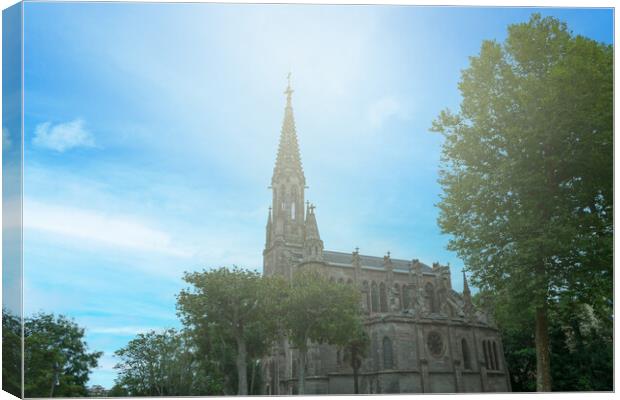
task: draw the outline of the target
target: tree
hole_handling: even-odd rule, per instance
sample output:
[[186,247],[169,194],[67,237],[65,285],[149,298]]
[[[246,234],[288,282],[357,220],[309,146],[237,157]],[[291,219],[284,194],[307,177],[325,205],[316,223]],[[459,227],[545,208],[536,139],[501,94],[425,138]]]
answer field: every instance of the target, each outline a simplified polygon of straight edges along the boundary
[[331,344],[341,346],[347,345],[352,334],[358,325],[361,317],[359,306],[359,292],[353,287],[328,281],[319,271],[301,269],[295,273],[287,294],[282,297],[284,306],[283,313],[283,323],[289,339],[298,351],[298,394],[305,394],[305,371],[308,349],[310,342]]
[[360,318],[359,320],[355,322],[353,328],[349,333],[349,338],[344,346],[345,352],[345,358],[347,358],[353,372],[354,384],[354,394],[359,394],[359,371],[361,367],[363,359],[367,356],[370,340],[367,333]]
[[153,331],[143,334],[139,334],[124,347],[114,353],[121,360],[115,367],[119,372],[115,383],[117,387],[116,391],[125,393],[129,396],[180,396],[212,394],[211,390],[213,383],[209,374],[204,374],[204,369],[187,335],[174,329],[167,329],[160,333]]
[[[266,354],[278,328],[276,306],[279,281],[274,278],[261,277],[257,272],[244,270],[235,267],[232,269],[222,268],[214,270],[190,273],[186,273],[184,279],[193,288],[180,291],[178,298],[178,309],[185,325],[194,332],[194,337],[203,335],[206,337],[219,338],[221,343],[225,344],[233,341],[236,346],[236,360],[238,395],[247,395],[248,391],[247,371],[248,367],[248,359],[256,359]],[[250,340],[253,347],[248,348]],[[225,346],[219,348],[224,351]]]
[[[234,338],[222,334],[222,330],[214,323],[209,323],[198,329],[187,329],[191,341],[196,348],[196,355],[201,361],[213,380],[218,385],[214,385],[211,394],[229,396],[238,393],[238,378],[236,360],[237,345]],[[246,376],[249,376],[248,389],[248,394],[260,394],[260,377],[255,373],[259,370],[257,366],[258,359],[265,353],[265,337],[263,331],[253,330],[247,333],[247,351],[248,364]]]
[[448,247],[462,257],[475,282],[481,289],[506,294],[519,299],[523,308],[519,312],[533,314],[537,365],[537,391],[551,391],[548,309],[559,296],[566,296],[601,309],[611,301],[613,220],[612,75],[612,47],[570,33],[565,24],[555,19],[534,14],[528,22],[510,26],[505,43],[484,41],[479,56],[470,58],[470,67],[463,71],[459,86],[462,102],[458,114],[443,111],[431,128],[445,136],[439,177],[443,192],[440,204],[439,224],[443,232],[453,235]]
[[108,392],[103,386],[99,385],[94,385],[87,388],[88,396],[89,397],[106,397],[108,396]]
[[128,391],[121,385],[117,383],[112,386],[112,388],[108,391],[107,396],[110,397],[128,397],[129,395]]
[[24,328],[25,343],[24,348],[24,372],[25,376],[24,391],[26,397],[58,397],[87,396],[86,384],[91,369],[97,367],[102,352],[88,352],[86,343],[84,339],[84,329],[79,327],[76,323],[62,315],[56,316],[52,314],[40,313],[25,319]]
[[[603,319],[596,315],[592,307],[584,304],[576,303],[567,298],[561,298],[550,307],[549,324],[552,369],[551,376],[555,391],[613,391],[613,327],[610,308]],[[528,326],[528,321],[511,313],[513,306],[505,304],[506,299],[497,297],[494,293],[477,293],[473,300],[481,307],[490,309],[493,313],[502,336],[505,354],[513,391],[518,392],[536,391],[536,357],[533,331],[523,328]]]
[[2,389],[12,394],[17,397],[22,397],[21,388],[21,376],[22,366],[21,351],[22,347],[21,334],[21,322],[19,318],[4,308],[2,311]]

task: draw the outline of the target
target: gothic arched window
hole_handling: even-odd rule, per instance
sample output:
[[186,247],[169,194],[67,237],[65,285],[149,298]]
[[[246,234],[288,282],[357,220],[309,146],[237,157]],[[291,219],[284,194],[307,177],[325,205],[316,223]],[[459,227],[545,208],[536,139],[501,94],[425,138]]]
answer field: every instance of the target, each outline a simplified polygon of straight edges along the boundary
[[381,282],[379,287],[380,293],[380,306],[381,312],[386,312],[388,311],[387,302],[387,295],[385,283]]
[[491,365],[489,356],[488,347],[488,343],[485,339],[483,342],[483,352],[485,360],[485,366],[487,369],[491,369]]
[[379,310],[379,293],[378,288],[376,282],[373,281],[371,285],[371,308],[372,312],[378,312]]
[[437,307],[435,299],[435,295],[433,286],[430,282],[425,285],[425,297],[426,303],[428,308],[431,313],[436,313],[437,311]]
[[392,342],[390,338],[386,336],[383,340],[383,368],[386,369],[393,369],[394,367],[393,356],[393,349]]
[[495,341],[492,342],[493,354],[494,364],[495,370],[499,370],[499,359],[497,350],[497,346]]
[[410,289],[408,285],[403,285],[402,290],[402,303],[403,309],[408,309],[410,306],[411,301],[410,296]]
[[461,342],[462,351],[463,367],[466,370],[470,370],[472,369],[470,352],[468,346],[467,341],[464,337]]
[[493,370],[497,369],[496,366],[495,358],[493,352],[493,347],[490,340],[484,340],[483,343],[483,349],[485,360],[486,368],[489,370]]
[[371,311],[371,298],[370,289],[367,281],[363,281],[363,296],[365,296],[366,308],[366,312],[369,314]]

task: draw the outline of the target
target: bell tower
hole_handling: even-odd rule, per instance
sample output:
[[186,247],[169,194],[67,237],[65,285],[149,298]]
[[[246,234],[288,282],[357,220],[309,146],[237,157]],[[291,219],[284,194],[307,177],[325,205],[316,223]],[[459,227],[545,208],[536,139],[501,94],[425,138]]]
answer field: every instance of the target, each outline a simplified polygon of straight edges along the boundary
[[302,260],[305,228],[304,213],[304,207],[306,182],[302,166],[292,105],[292,97],[293,91],[290,80],[291,75],[289,72],[287,89],[283,92],[286,96],[286,102],[277,155],[270,188],[272,192],[272,205],[268,216],[265,248],[263,252],[264,260],[264,271],[265,275],[280,274],[290,278],[292,274],[291,267]]

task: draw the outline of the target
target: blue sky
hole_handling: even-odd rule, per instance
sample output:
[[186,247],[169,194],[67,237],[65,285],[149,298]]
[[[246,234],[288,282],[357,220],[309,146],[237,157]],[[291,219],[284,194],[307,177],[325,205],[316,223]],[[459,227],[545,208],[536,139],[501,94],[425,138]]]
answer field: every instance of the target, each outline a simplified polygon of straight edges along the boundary
[[[433,8],[390,6],[325,6],[71,3],[27,3],[25,7],[25,47],[24,306],[27,314],[40,311],[68,314],[86,328],[89,347],[106,352],[99,368],[91,375],[91,384],[113,385],[114,352],[140,331],[180,325],[175,314],[175,295],[183,286],[182,271],[234,264],[260,270],[271,178],[284,106],[285,75],[292,70],[295,93],[293,100],[302,157],[308,185],[307,198],[315,203],[320,232],[328,250],[352,251],[358,245],[362,253],[382,256],[389,250],[394,257],[451,264],[454,289],[462,290],[461,261],[444,248],[449,238],[441,234],[436,224],[439,189],[436,179],[442,137],[428,131],[432,121],[443,108],[457,108],[460,100],[457,88],[460,73],[485,39],[504,40],[508,24],[527,20],[533,8]],[[574,32],[611,44],[613,15],[611,10],[565,9],[539,9],[541,14],[561,17]]]

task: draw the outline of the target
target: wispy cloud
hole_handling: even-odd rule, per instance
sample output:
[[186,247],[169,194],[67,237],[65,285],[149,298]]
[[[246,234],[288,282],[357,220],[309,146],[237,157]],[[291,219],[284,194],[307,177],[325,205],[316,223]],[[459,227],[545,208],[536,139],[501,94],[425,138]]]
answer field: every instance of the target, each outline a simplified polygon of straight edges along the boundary
[[130,216],[116,215],[95,210],[82,209],[48,204],[26,198],[24,208],[24,228],[37,230],[56,234],[97,244],[119,247],[135,250],[184,257],[189,257],[193,254],[191,250],[182,248],[174,244],[169,234],[163,231],[150,227],[148,223],[136,219]]
[[84,121],[80,119],[76,119],[69,122],[54,125],[50,122],[38,124],[35,129],[35,135],[33,139],[33,144],[39,147],[61,152],[74,148],[81,147],[94,147],[95,143],[93,135],[84,126]]
[[373,128],[379,128],[383,126],[388,119],[395,118],[406,120],[409,116],[409,112],[402,102],[391,96],[387,96],[381,98],[370,105],[368,112],[368,121]]
[[158,332],[163,330],[164,328],[160,327],[140,326],[113,326],[111,327],[96,327],[88,328],[88,332],[95,334],[118,335],[126,336],[129,335],[134,335],[146,333],[150,331],[154,331]]

